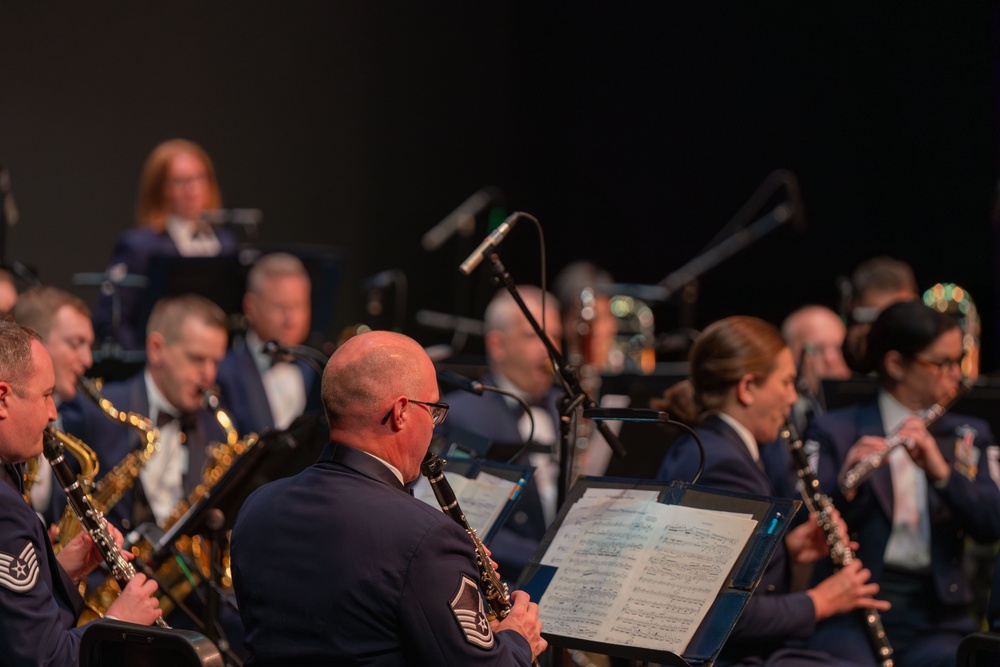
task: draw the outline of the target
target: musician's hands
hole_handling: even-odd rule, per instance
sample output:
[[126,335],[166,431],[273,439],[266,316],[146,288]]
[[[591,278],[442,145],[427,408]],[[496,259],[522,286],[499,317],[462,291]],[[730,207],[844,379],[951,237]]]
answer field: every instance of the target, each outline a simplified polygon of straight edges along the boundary
[[159,606],[159,600],[153,595],[158,587],[156,581],[149,579],[142,573],[136,573],[116,600],[108,607],[106,615],[124,621],[144,625],[152,625],[163,613]]
[[[860,438],[847,452],[844,463],[840,472],[838,479],[842,481],[848,471],[863,460],[876,453],[884,449],[886,446],[885,438],[877,436],[865,435]],[[843,494],[848,501],[853,500],[857,492],[857,487]]]
[[[786,535],[785,544],[793,563],[812,563],[829,553],[829,549],[824,531],[818,524],[814,516],[810,516],[808,521],[794,528]],[[846,526],[834,509],[836,520],[846,534]]]
[[929,480],[933,483],[947,480],[951,472],[951,468],[944,458],[934,438],[925,427],[922,420],[915,416],[910,416],[903,423],[899,430],[899,435],[903,437],[908,452],[911,458],[918,466],[924,470]]
[[547,641],[540,636],[542,626],[539,617],[539,610],[538,605],[530,601],[530,597],[525,591],[514,591],[511,596],[512,606],[507,616],[501,621],[494,620],[490,623],[495,633],[504,630],[514,630],[524,637],[528,642],[531,648],[533,658],[537,658],[547,647]]
[[[58,561],[74,583],[78,583],[100,565],[104,561],[104,557],[89,534],[85,532],[80,532],[66,544],[56,557]],[[112,525],[108,522],[106,526],[116,546],[120,548],[123,542],[123,535]],[[125,560],[131,560],[134,556],[129,552],[122,552]]]
[[878,584],[868,582],[872,573],[864,568],[859,560],[855,560],[850,563],[806,592],[813,601],[817,621],[857,609],[874,609],[880,612],[887,611],[892,606],[888,601],[873,599],[879,590]]

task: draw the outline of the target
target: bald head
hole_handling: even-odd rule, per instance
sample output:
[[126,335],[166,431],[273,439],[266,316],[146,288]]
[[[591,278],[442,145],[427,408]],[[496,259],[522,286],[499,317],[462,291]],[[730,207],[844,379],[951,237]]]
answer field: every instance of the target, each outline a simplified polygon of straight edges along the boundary
[[433,365],[420,345],[406,335],[385,331],[373,331],[350,338],[334,353],[325,369],[322,384],[322,398],[331,426],[354,428],[369,421],[377,422],[388,407],[393,397],[399,394],[415,393],[424,374],[429,371],[433,375]]
[[[408,481],[419,474],[419,464],[429,444],[433,429],[433,421],[427,408],[412,401],[435,402],[439,400],[434,366],[422,347],[411,338],[394,332],[373,331],[350,338],[332,356],[324,372],[322,384],[322,398],[330,425],[331,440],[346,444],[379,457],[399,469]],[[382,421],[388,410],[389,418]]]
[[796,310],[787,317],[782,326],[782,334],[789,346],[796,361],[802,360],[802,372],[815,392],[818,388],[818,382],[823,379],[845,379],[850,377],[850,371],[843,357],[842,348],[846,332],[846,327],[838,315],[826,307],[815,305],[810,305]]

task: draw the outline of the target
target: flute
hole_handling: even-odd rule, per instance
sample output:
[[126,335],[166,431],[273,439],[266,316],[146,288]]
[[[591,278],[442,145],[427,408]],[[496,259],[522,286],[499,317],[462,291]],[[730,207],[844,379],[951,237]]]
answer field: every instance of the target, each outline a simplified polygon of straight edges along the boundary
[[[908,439],[900,434],[898,429],[885,438],[886,447],[869,455],[857,463],[844,473],[840,481],[840,489],[845,496],[866,481],[884,464],[891,452],[901,445],[907,444]],[[941,403],[936,403],[925,410],[919,415],[924,428],[929,428],[948,411],[961,396],[971,388],[970,384],[963,382]]]

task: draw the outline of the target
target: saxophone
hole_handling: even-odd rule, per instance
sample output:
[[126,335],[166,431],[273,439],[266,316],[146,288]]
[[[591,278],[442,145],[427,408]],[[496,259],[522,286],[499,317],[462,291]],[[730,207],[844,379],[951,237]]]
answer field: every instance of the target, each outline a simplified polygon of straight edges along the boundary
[[[801,439],[792,423],[787,423],[778,436],[788,445],[799,477],[802,482],[801,492],[807,507],[825,534],[831,559],[838,570],[855,560],[855,555],[849,544],[842,539],[832,514],[833,504],[830,498],[821,491],[819,481],[809,463]],[[870,645],[874,653],[876,661],[881,667],[894,667],[893,649],[886,635],[879,612],[873,608],[860,610]]]
[[[219,406],[217,394],[210,389],[203,394],[203,403],[206,408],[212,409],[218,422],[226,432],[226,442],[213,444],[209,449],[199,485],[175,509],[163,525],[164,530],[171,528],[189,509],[211,491],[238,458],[255,446],[259,440],[257,434],[252,433],[240,439],[229,417]],[[205,541],[201,536],[182,535],[172,544],[179,555],[160,564],[155,571],[155,576],[163,589],[168,589],[177,600],[184,600],[203,579],[209,578],[211,571],[210,553]],[[106,610],[117,594],[114,579],[110,577],[86,597],[87,604],[101,611]],[[152,557],[152,545],[143,540],[131,547],[134,556],[148,563]],[[229,555],[227,550],[223,557],[225,574],[221,583],[227,589],[232,583],[229,567]],[[173,610],[173,602],[164,595],[159,601],[165,617]]]
[[[91,537],[96,547],[100,552],[112,576],[122,591],[135,574],[134,568],[125,558],[112,537],[102,513],[95,508],[83,486],[70,467],[64,455],[64,446],[75,446],[74,439],[48,425],[43,438],[44,454],[49,461],[55,478],[67,495],[68,503],[79,522]],[[169,627],[161,617],[156,619],[157,626]]]
[[[476,556],[477,565],[480,571],[480,586],[491,612],[488,618],[504,618],[509,614],[512,604],[507,586],[502,581],[493,566],[482,542],[467,520],[459,505],[457,498],[443,471],[446,462],[428,450],[421,465],[421,472],[428,480],[442,510],[460,525],[466,532],[472,541]],[[537,660],[532,660],[532,666],[539,667]]]
[[[95,452],[82,441],[67,433],[62,432],[52,428],[64,448],[78,461],[81,471],[78,477],[78,484],[88,494],[92,488],[94,479],[99,469],[99,463]],[[54,554],[58,554],[66,543],[82,529],[81,522],[77,520],[73,506],[68,503],[58,524],[58,531],[56,539],[52,545]]]
[[[83,392],[96,403],[103,413],[113,421],[132,428],[138,431],[145,444],[142,448],[130,453],[94,486],[91,495],[92,502],[99,511],[106,513],[117,504],[123,495],[134,486],[137,478],[145,465],[159,449],[159,432],[147,417],[131,412],[122,412],[101,394],[101,382],[81,377],[78,381],[78,385]],[[58,524],[58,542],[53,545],[56,553],[82,528],[68,505]],[[82,445],[80,441],[67,435],[71,439]],[[88,479],[93,481],[93,473]]]
[[26,461],[23,473],[23,491],[22,495],[25,501],[30,505],[31,503],[31,489],[38,477],[39,458],[37,456],[31,458]]

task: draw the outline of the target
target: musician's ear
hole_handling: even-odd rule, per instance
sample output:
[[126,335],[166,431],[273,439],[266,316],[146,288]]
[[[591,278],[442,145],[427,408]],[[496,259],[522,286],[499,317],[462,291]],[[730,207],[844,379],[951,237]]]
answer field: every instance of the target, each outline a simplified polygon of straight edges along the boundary
[[736,397],[739,403],[745,407],[752,405],[754,398],[755,377],[751,374],[747,373],[739,380],[736,386]]
[[4,419],[8,417],[9,405],[13,391],[8,382],[0,381],[0,419]]
[[883,360],[883,364],[888,379],[897,382],[901,381],[904,376],[906,368],[905,362],[901,354],[895,350],[891,350],[885,353]]

